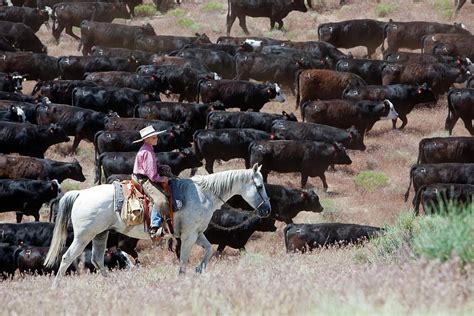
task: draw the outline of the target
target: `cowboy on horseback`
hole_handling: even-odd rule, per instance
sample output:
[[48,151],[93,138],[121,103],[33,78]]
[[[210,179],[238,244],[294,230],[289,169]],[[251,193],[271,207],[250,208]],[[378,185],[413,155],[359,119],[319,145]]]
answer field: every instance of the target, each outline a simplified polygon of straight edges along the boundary
[[133,142],[135,143],[144,141],[136,156],[133,169],[132,180],[138,183],[142,186],[144,192],[153,202],[149,232],[151,238],[155,240],[164,236],[163,229],[163,214],[168,214],[170,206],[169,201],[170,193],[168,183],[169,178],[159,173],[160,166],[157,165],[156,156],[152,146],[157,146],[158,140],[158,135],[166,131],[157,131],[150,125],[140,130],[140,134],[141,138]]

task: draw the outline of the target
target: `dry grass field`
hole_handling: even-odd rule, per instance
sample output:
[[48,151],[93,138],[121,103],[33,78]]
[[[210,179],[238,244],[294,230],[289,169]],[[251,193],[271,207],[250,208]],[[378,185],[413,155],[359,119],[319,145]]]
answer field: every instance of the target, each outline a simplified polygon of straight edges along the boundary
[[[205,273],[199,276],[191,272],[202,254],[202,249],[194,248],[187,276],[178,277],[178,260],[161,246],[142,243],[141,266],[128,271],[113,271],[107,278],[89,274],[64,278],[58,290],[50,290],[52,278],[44,276],[16,276],[13,281],[0,282],[0,315],[50,314],[174,314],[212,314],[227,315],[266,314],[315,314],[356,315],[379,314],[471,314],[474,309],[474,270],[471,264],[461,267],[457,259],[440,262],[413,255],[408,251],[402,251],[396,260],[377,259],[371,247],[352,247],[321,249],[308,254],[286,254],[283,237],[284,223],[277,222],[278,230],[273,233],[258,233],[249,241],[245,254],[228,248],[220,258],[213,257]],[[408,185],[410,166],[416,162],[419,142],[421,138],[447,135],[443,128],[447,112],[446,98],[442,97],[434,108],[416,108],[408,117],[409,122],[405,130],[392,130],[390,121],[378,122],[366,138],[367,151],[348,151],[353,163],[348,166],[339,166],[327,175],[330,192],[324,193],[319,178],[310,178],[307,188],[316,190],[325,209],[321,214],[301,212],[295,219],[296,223],[342,222],[380,226],[393,223],[401,212],[409,211],[411,205],[402,199]],[[247,23],[251,34],[300,41],[317,39],[316,27],[319,23],[357,18],[374,18],[407,21],[418,20],[451,22],[448,18],[451,1],[425,0],[403,0],[397,1],[353,0],[351,5],[339,8],[337,0],[312,0],[318,10],[305,13],[293,12],[284,20],[286,32],[269,31],[269,20],[248,18]],[[226,0],[187,0],[179,8],[162,15],[130,21],[121,20],[116,22],[138,25],[149,21],[159,34],[187,35],[203,31],[213,40],[225,33]],[[66,180],[63,186],[66,190],[91,187],[94,179],[93,145],[83,142],[76,156],[64,155],[71,144],[58,145],[47,151],[47,158],[68,161],[77,158],[83,167],[87,180],[83,183]],[[49,30],[43,26],[38,34],[52,56],[79,55],[76,41],[64,34],[57,46]],[[268,182],[298,188],[300,175],[271,173]],[[286,91],[287,103],[268,103],[262,110],[268,112],[295,111],[295,97]],[[457,19],[474,31],[474,5],[466,4]],[[376,185],[372,187],[356,181],[365,171],[373,171]],[[236,160],[216,165],[215,171],[244,167],[243,161]],[[459,121],[454,130],[455,136],[468,136],[467,132]],[[236,21],[232,30],[232,36],[244,36]],[[14,222],[14,214],[2,214],[0,220]],[[355,56],[365,54],[365,48],[350,49]],[[48,220],[46,207],[42,213],[42,220]],[[27,82],[26,92],[31,91],[33,83]],[[187,170],[180,176],[189,176]],[[198,173],[206,174],[202,167]]]

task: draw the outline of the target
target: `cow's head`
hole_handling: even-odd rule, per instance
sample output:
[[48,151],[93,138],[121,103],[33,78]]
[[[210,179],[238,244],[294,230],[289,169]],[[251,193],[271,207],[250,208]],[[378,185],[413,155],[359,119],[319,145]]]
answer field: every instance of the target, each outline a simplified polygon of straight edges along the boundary
[[432,50],[433,54],[438,55],[442,55],[446,56],[450,55],[451,51],[449,50],[447,45],[443,43],[438,43],[434,45]]
[[209,109],[211,112],[214,111],[225,111],[225,107],[223,103],[219,101],[216,101],[209,104]]
[[360,133],[355,127],[356,126],[351,126],[350,128],[346,130],[349,136],[345,139],[344,144],[348,149],[360,150],[364,150],[367,148],[366,147],[363,141],[364,141],[363,134]]
[[336,42],[337,38],[336,26],[333,25],[333,23],[325,23],[327,24],[320,25],[318,29],[318,35],[319,41],[322,41],[334,44]]
[[324,210],[321,204],[320,203],[319,198],[315,191],[313,190],[299,190],[299,196],[302,200],[304,207],[306,211],[315,212],[321,212]]
[[19,106],[11,105],[10,110],[10,112],[16,115],[18,122],[25,123],[26,121],[26,115],[24,111]]
[[56,124],[50,124],[50,125],[47,130],[47,137],[56,143],[59,142],[69,142],[70,138],[67,135],[63,128]]
[[117,2],[113,4],[112,9],[110,14],[113,14],[114,18],[122,18],[127,19],[131,18],[131,14],[130,13],[127,9],[126,4],[118,1]]
[[294,113],[287,113],[286,111],[282,111],[283,118],[284,120],[293,121],[297,121],[297,119]]
[[195,33],[195,34],[197,38],[195,42],[193,43],[200,43],[204,44],[211,43],[211,41],[208,36],[204,33],[203,34]]
[[332,162],[335,164],[339,164],[348,165],[352,163],[352,161],[349,156],[348,156],[344,147],[341,143],[334,142],[332,145]]
[[156,34],[153,28],[150,23],[147,23],[147,24],[140,26],[140,28],[143,32],[143,34],[148,35],[156,35]]
[[387,99],[386,99],[382,102],[383,106],[383,109],[381,119],[393,120],[397,118],[398,118],[398,114],[395,109],[393,104]]
[[54,179],[53,179],[50,184],[50,189],[52,192],[57,194],[61,192],[61,186],[58,180]]
[[282,103],[285,102],[285,99],[282,91],[280,87],[277,83],[267,83],[266,86],[266,92],[265,92],[270,100],[274,100],[274,101]]
[[14,88],[15,91],[22,90],[22,83],[27,79],[22,76],[22,75],[17,72],[15,72],[11,74],[11,77],[13,82]]
[[84,182],[86,179],[83,173],[82,168],[78,161],[75,159],[69,166],[68,164],[67,174],[68,172],[68,177],[72,179],[80,182]]

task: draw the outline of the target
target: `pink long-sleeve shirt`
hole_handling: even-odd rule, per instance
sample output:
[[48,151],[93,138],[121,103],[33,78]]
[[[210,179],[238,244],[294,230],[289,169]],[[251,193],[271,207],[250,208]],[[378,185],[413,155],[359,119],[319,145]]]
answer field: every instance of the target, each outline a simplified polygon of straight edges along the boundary
[[158,174],[158,169],[155,154],[151,145],[144,143],[139,150],[136,156],[134,164],[133,173],[135,174],[139,174],[147,176],[152,182],[164,182],[165,179]]

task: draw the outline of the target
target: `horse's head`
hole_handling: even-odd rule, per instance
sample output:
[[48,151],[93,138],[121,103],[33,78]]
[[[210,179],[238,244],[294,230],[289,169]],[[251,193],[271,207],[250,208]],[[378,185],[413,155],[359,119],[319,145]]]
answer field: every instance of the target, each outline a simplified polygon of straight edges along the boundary
[[245,201],[252,207],[256,210],[258,216],[262,218],[268,217],[271,212],[271,207],[269,199],[266,192],[264,184],[262,175],[260,172],[261,167],[256,164],[252,167],[252,173],[251,180],[246,184],[245,188],[241,194]]

